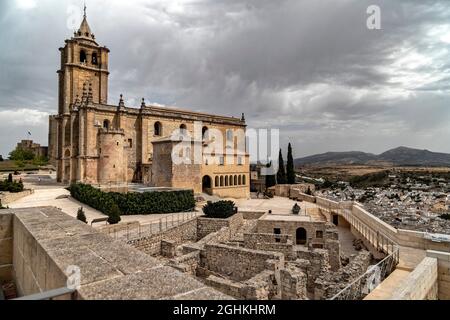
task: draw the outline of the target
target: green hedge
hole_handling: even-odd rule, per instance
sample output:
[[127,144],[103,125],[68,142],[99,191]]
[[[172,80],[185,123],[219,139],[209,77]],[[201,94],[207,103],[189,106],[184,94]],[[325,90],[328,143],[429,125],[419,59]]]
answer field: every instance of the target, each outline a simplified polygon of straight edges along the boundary
[[79,201],[88,205],[110,216],[111,209],[116,205],[119,209],[122,215],[136,215],[172,213],[189,211],[195,209],[195,200],[193,190],[188,190],[155,192],[133,193],[123,193],[105,192],[86,184],[77,183],[70,186],[69,190],[72,196]]
[[205,215],[209,218],[219,218],[224,219],[228,218],[232,216],[236,213],[235,208],[235,203],[231,201],[222,201],[214,202],[208,201],[206,205],[203,207],[203,211]]
[[22,182],[11,182],[7,180],[3,180],[5,181],[0,182],[0,191],[7,191],[12,193],[16,193],[21,192],[24,190],[24,186]]

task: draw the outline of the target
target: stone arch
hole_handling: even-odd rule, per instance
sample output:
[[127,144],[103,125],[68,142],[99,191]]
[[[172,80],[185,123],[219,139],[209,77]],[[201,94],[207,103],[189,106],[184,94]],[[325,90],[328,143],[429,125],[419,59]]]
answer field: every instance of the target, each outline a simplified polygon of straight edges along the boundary
[[215,187],[219,187],[220,185],[219,176],[216,176],[215,179]]
[[238,179],[236,174],[234,177],[234,185],[238,185]]
[[238,185],[242,185],[242,177],[240,174],[238,177]]
[[64,154],[65,159],[66,158],[70,158],[71,154],[71,153],[69,149],[67,149]]
[[242,181],[242,185],[246,185],[246,175],[243,175]]
[[225,176],[225,186],[229,186],[229,183],[228,176]]
[[203,192],[211,195],[212,193],[212,180],[210,176],[207,175],[203,177],[202,182],[202,190]]
[[306,245],[307,241],[307,232],[305,228],[301,227],[296,230],[296,244],[299,245]]
[[232,186],[234,185],[233,180],[233,176],[230,175],[229,178],[229,185]]
[[224,185],[224,181],[223,176],[220,176],[220,186],[223,187]]

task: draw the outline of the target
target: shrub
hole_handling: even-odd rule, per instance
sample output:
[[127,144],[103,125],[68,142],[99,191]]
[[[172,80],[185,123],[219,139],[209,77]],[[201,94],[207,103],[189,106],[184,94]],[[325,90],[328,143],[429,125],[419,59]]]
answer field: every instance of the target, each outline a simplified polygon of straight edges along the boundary
[[14,193],[22,192],[24,190],[24,186],[22,182],[23,181],[17,182],[13,182],[15,181],[10,182],[8,177],[8,179],[3,181],[4,182],[0,182],[0,191],[5,191],[9,192]]
[[132,193],[121,193],[105,192],[86,184],[77,183],[72,185],[68,188],[72,197],[100,211],[109,216],[112,206],[117,206],[120,215],[135,215],[182,212],[189,211],[195,209],[195,200],[193,190],[188,190],[156,192]]
[[77,214],[77,219],[82,222],[87,223],[87,219],[85,214],[83,208],[79,208]]
[[109,218],[108,219],[108,223],[111,224],[118,224],[121,220],[121,216],[120,218],[121,213],[119,208],[116,203],[109,209],[108,214]]
[[208,201],[206,205],[203,207],[203,211],[206,216],[210,218],[227,218],[234,215],[236,213],[235,210],[235,203],[231,201],[222,201],[214,202]]

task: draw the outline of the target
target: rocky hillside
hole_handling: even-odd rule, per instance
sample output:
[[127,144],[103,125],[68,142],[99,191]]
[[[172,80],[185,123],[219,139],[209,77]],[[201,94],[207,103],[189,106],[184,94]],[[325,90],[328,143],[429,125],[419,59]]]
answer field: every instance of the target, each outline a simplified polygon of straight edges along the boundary
[[329,152],[297,159],[295,161],[295,166],[308,165],[365,165],[388,164],[399,166],[450,166],[450,154],[440,153],[404,147],[400,147],[386,151],[379,155],[355,151],[351,152]]

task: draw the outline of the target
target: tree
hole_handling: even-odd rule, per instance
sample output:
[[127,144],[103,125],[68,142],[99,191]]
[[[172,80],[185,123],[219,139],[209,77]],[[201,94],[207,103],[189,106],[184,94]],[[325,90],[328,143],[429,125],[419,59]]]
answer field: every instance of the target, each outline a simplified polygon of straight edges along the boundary
[[29,161],[34,159],[35,157],[34,153],[30,150],[20,149],[22,148],[17,148],[11,152],[9,153],[10,160],[19,161]]
[[87,223],[87,219],[83,209],[82,207],[78,209],[77,215],[77,219],[82,222]]
[[0,155],[0,162],[3,162],[4,160],[2,155]]
[[109,212],[109,214],[108,223],[112,225],[113,224],[118,224],[121,220],[121,216],[120,218],[121,212],[117,204],[113,204],[110,209]]
[[[276,179],[275,175],[271,175],[269,174],[265,176],[265,180],[266,188],[269,188],[276,185]],[[271,168],[272,166],[272,162],[271,162],[266,165],[266,168]]]
[[285,184],[287,183],[287,179],[286,174],[284,162],[282,154],[282,150],[280,148],[279,154],[279,158],[278,162],[279,166],[277,174],[277,184]]
[[8,176],[8,182],[11,183],[13,182],[13,176],[11,172]]
[[287,170],[287,183],[290,184],[295,184],[296,180],[294,165],[293,155],[292,152],[292,148],[291,143],[289,143],[288,148]]

